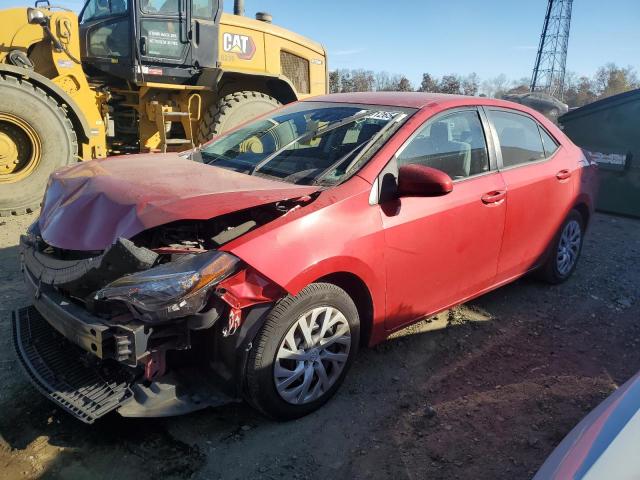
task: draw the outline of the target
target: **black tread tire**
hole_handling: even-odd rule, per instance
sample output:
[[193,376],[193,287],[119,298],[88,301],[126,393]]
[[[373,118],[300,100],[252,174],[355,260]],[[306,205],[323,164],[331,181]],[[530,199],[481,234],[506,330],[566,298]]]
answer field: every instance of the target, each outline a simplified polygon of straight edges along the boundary
[[0,111],[14,114],[30,124],[40,138],[42,151],[39,165],[29,176],[18,182],[0,185],[0,216],[19,215],[32,212],[39,207],[49,176],[54,170],[77,161],[78,147],[77,137],[72,124],[63,106],[43,90],[26,80],[7,75],[0,75]]
[[[570,211],[564,222],[563,222],[553,240],[547,253],[547,257],[545,262],[536,272],[538,278],[550,284],[559,284],[564,282],[570,278],[576,268],[580,258],[584,237],[585,230],[584,219],[580,213],[575,209]],[[562,233],[567,223],[572,220],[576,220],[579,223],[581,231],[581,237],[580,246],[578,252],[578,257],[570,271],[566,274],[562,275],[558,272],[557,265],[557,256],[556,254]]]
[[255,91],[239,91],[223,96],[218,102],[213,104],[209,110],[205,112],[196,132],[195,144],[198,145],[208,142],[214,136],[224,132],[240,124],[274,109],[278,108],[281,104],[278,100],[264,93]]
[[[359,346],[360,326],[357,307],[345,291],[336,285],[327,283],[314,283],[307,286],[295,296],[288,296],[279,301],[270,312],[263,326],[256,336],[249,358],[246,375],[246,396],[249,403],[266,415],[277,420],[289,420],[301,417],[318,409],[332,397],[341,385],[355,357]],[[277,393],[273,379],[273,366],[277,349],[291,325],[303,313],[314,307],[328,304],[340,310],[346,317],[350,325],[352,342],[349,357],[341,375],[333,386],[321,397],[315,401],[304,405],[295,405],[287,403]]]

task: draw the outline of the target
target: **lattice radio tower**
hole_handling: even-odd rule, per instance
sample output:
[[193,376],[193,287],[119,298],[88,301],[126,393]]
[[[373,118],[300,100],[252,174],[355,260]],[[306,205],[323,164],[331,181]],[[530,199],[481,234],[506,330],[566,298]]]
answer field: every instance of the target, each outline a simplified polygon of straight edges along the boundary
[[563,99],[565,70],[573,0],[548,0],[548,4],[530,86],[531,91],[541,91]]

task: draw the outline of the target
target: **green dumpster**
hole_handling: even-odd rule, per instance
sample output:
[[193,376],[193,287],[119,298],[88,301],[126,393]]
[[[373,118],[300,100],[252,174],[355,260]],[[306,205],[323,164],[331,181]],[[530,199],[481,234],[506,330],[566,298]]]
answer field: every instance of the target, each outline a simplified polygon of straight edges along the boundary
[[600,191],[596,208],[599,210],[619,214],[640,217],[640,88],[600,100],[571,111],[560,117],[558,121],[566,135],[577,145],[590,152],[589,156],[600,165]]

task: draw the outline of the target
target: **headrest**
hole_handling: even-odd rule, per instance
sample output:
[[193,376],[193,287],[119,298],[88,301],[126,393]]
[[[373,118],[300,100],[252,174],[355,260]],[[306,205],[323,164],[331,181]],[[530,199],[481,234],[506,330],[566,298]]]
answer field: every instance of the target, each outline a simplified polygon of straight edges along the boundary
[[438,144],[445,143],[449,141],[449,125],[444,122],[436,122],[431,126],[430,133],[430,137],[432,141]]

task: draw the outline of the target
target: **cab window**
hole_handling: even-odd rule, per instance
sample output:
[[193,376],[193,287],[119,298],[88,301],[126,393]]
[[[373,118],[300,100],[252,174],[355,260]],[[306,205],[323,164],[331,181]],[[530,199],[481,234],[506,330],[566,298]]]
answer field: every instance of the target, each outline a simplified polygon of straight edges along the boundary
[[141,0],[141,10],[146,13],[152,13],[172,15],[176,15],[179,13],[180,5],[179,0]]
[[125,14],[128,9],[128,4],[127,0],[90,0],[87,4],[82,13],[82,16],[80,22],[83,23],[96,19]]
[[213,19],[215,12],[214,4],[214,0],[192,0],[192,15],[197,18],[208,19]]

